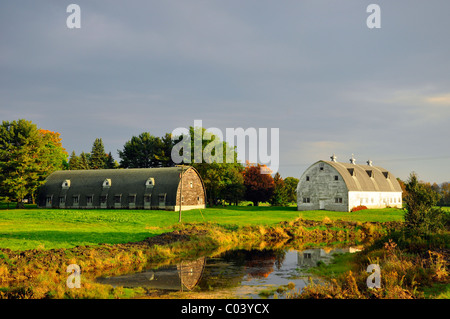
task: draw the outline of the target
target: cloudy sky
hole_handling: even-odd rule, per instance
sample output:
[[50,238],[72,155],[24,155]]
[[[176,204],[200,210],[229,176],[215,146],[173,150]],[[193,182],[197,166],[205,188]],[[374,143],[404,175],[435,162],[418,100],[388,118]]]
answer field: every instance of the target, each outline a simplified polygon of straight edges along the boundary
[[[46,129],[60,132],[67,152],[89,152],[96,137],[102,138],[106,149],[119,161],[117,152],[132,136],[147,131],[158,137],[179,127],[191,127],[195,120],[202,120],[204,127],[231,128],[279,128],[280,175],[299,177],[310,164],[321,159],[327,160],[334,152],[340,161],[347,162],[353,153],[358,163],[363,164],[369,159],[405,180],[413,170],[424,180],[439,183],[450,180],[450,5],[450,1],[380,0],[237,0],[81,1],[18,1],[0,2],[0,119],[9,121],[25,118]],[[77,3],[81,9],[81,29],[69,29],[66,24],[67,5]],[[367,28],[367,5],[377,3],[381,9],[381,29]]]

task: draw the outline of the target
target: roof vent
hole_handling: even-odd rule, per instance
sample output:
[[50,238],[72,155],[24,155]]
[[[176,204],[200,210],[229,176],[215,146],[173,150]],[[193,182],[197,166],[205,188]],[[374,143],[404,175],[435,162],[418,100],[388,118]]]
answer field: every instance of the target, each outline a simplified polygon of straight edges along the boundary
[[366,172],[368,175],[368,176],[372,178],[373,176],[373,171],[371,170],[366,170]]
[[352,154],[352,156],[350,160],[351,165],[352,164],[356,164],[356,159],[354,158],[354,154]]
[[372,161],[370,159],[366,162],[368,166],[373,166],[372,163]]
[[330,157],[332,162],[337,162],[337,156],[336,158],[335,154],[334,154]]
[[350,175],[352,176],[356,176],[356,173],[354,168],[349,168],[347,169]]
[[388,179],[389,177],[389,172],[385,171],[386,172],[382,172],[385,178]]

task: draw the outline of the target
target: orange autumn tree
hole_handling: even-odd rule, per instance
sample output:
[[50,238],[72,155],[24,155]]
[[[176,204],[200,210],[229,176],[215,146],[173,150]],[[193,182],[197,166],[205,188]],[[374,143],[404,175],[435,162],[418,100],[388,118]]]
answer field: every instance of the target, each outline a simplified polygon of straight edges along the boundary
[[248,162],[246,162],[246,166],[243,174],[244,176],[244,185],[246,188],[245,195],[245,199],[253,202],[254,206],[258,206],[260,202],[264,202],[269,201],[273,194],[275,186],[274,180],[271,174],[271,170],[265,165],[255,164],[251,164]]

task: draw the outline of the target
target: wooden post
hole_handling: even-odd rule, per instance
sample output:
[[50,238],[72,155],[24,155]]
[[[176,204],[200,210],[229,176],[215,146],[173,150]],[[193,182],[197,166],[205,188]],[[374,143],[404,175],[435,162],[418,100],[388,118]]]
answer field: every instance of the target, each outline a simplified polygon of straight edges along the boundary
[[184,166],[182,164],[181,168],[180,179],[180,189],[179,206],[179,221],[177,222],[181,222],[181,212],[182,208],[181,210],[182,202],[182,192],[183,174],[183,170]]

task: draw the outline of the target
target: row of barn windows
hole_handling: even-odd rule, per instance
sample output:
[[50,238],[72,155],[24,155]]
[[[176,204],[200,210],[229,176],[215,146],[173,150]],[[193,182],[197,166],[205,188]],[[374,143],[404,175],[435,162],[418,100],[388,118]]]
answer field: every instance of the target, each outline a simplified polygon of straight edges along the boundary
[[[130,204],[136,204],[136,194],[129,194],[126,201]],[[94,195],[85,195],[86,202],[88,205],[92,205],[94,201]],[[121,204],[122,200],[122,194],[117,194],[119,195],[114,195],[114,204]],[[80,195],[73,195],[72,198],[73,205],[78,205],[80,201]],[[159,203],[161,204],[165,204],[166,197],[166,193],[158,195]],[[107,204],[107,195],[100,195],[100,204]],[[53,195],[46,196],[46,204],[51,206],[53,199]],[[66,196],[59,196],[58,204],[65,204],[66,200]],[[151,203],[151,195],[144,195],[144,203]],[[182,199],[183,201],[183,196]]]
[[[147,187],[151,187],[155,185],[155,181],[154,178],[148,178],[145,184]],[[68,178],[68,180],[65,180],[62,184],[62,188],[65,189],[70,188],[71,184],[71,182]],[[105,179],[102,184],[102,186],[107,188],[111,187],[111,179]],[[190,185],[190,187],[193,188],[193,183],[191,180]]]
[[[302,203],[309,203],[311,202],[310,197],[303,197],[302,201],[304,202]],[[335,199],[335,203],[343,203],[343,199],[340,197],[336,198]]]
[[[164,206],[166,201],[166,193],[158,195],[158,202],[160,206]],[[136,194],[129,194],[127,202],[129,204],[136,204]],[[93,205],[94,199],[94,195],[85,195],[87,205]],[[122,204],[122,195],[120,194],[118,195],[114,195],[114,204]],[[72,198],[73,205],[79,205],[80,195],[73,195]],[[107,195],[100,195],[100,204],[106,205],[107,201]],[[59,205],[65,205],[66,201],[66,196],[60,196],[58,201]],[[51,206],[52,204],[53,196],[46,196],[46,205]],[[151,195],[144,195],[144,203],[149,204],[151,203]],[[184,196],[181,196],[182,204],[184,201]],[[197,201],[200,202],[200,196],[197,196]]]
[[[383,202],[386,204],[400,204],[401,202],[401,198],[397,198],[395,197],[393,198],[387,198],[383,199]],[[374,198],[368,198],[364,198],[360,200],[362,204],[370,204],[370,203],[374,204],[375,201]],[[311,201],[309,197],[303,197],[302,199],[303,203],[310,203]],[[343,199],[341,197],[337,197],[336,199],[335,197],[335,203],[343,203]]]

